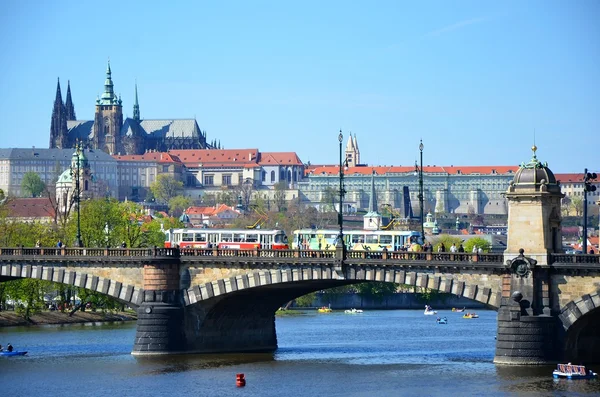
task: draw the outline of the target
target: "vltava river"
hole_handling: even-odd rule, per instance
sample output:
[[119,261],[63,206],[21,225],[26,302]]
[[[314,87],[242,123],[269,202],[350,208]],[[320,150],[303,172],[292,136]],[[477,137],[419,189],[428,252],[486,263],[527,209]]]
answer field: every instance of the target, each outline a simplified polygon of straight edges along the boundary
[[[462,319],[462,314],[443,310],[438,313],[449,318],[448,325],[436,325],[435,316],[424,316],[422,311],[368,311],[362,314],[347,315],[342,312],[326,314],[312,312],[301,315],[277,317],[278,349],[274,354],[206,355],[167,356],[155,359],[140,359],[130,355],[135,333],[135,323],[127,323],[5,328],[0,329],[0,344],[12,343],[16,350],[30,351],[26,357],[0,357],[0,388],[2,396],[179,396],[380,396],[561,395],[600,394],[600,380],[554,381],[551,375],[552,367],[500,367],[493,364],[496,327],[496,311],[481,311],[479,319]],[[247,380],[246,388],[235,388],[235,373],[244,373]]]

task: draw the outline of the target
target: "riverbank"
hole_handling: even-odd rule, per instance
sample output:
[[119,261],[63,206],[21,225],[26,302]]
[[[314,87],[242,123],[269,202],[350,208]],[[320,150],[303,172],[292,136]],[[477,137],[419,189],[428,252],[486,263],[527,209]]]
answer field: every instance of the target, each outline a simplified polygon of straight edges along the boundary
[[112,313],[92,312],[88,311],[84,312],[78,311],[71,316],[69,316],[68,312],[62,313],[59,311],[46,311],[33,315],[28,322],[15,312],[9,311],[0,311],[0,327],[21,326],[30,326],[54,324],[84,323],[89,322],[103,322],[126,321],[135,321],[137,317],[136,313],[132,311],[128,312],[116,312]]

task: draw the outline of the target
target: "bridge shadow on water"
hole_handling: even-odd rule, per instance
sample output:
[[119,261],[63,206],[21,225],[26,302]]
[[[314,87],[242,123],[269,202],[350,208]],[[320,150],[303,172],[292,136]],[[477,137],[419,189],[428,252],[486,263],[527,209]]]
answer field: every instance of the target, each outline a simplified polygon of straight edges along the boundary
[[194,370],[210,369],[247,364],[260,363],[275,361],[274,353],[233,353],[229,354],[200,354],[196,355],[192,354],[171,355],[157,356],[152,357],[136,356],[135,358],[144,373],[153,375],[183,372]]

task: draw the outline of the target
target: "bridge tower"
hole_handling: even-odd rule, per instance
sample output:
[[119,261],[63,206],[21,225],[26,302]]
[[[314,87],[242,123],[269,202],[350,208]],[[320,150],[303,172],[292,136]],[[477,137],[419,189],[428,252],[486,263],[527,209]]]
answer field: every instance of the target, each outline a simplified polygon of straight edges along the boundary
[[507,248],[504,254],[506,270],[503,280],[501,304],[498,313],[498,332],[494,362],[500,364],[541,364],[555,362],[560,358],[560,353],[556,349],[564,335],[558,313],[553,313],[550,290],[549,253],[561,253],[561,217],[560,206],[563,196],[560,185],[546,163],[541,163],[536,156],[537,146],[532,146],[533,155],[530,161],[521,165],[506,193],[508,204],[508,233]]

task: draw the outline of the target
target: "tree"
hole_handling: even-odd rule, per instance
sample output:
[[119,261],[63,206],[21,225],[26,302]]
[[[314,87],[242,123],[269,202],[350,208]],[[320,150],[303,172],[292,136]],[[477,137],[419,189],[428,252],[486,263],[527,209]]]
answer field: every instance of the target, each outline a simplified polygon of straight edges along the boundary
[[447,252],[449,252],[452,245],[452,244],[456,244],[458,248],[463,241],[460,237],[453,236],[446,234],[442,234],[435,238],[432,243],[433,247],[436,252],[441,243],[443,243],[445,247]]
[[28,193],[32,197],[38,197],[45,189],[45,184],[37,173],[31,171],[24,174],[21,185],[21,188],[24,193]]
[[571,208],[574,210],[577,217],[581,216],[581,215],[583,211],[583,197],[579,196],[573,196],[571,200]]
[[169,212],[172,216],[177,217],[181,216],[184,211],[192,205],[192,200],[190,197],[186,197],[181,195],[177,195],[179,196],[174,197],[169,200]]
[[3,201],[4,201],[6,197],[4,192],[1,188],[0,191],[0,203],[1,205]]
[[489,252],[491,248],[491,245],[489,241],[483,238],[479,237],[475,237],[467,240],[464,245],[465,251],[466,252],[472,252],[473,248],[473,246],[477,246],[479,248],[483,248],[481,249],[485,252]]
[[561,201],[561,211],[563,216],[568,216],[570,215],[570,211],[572,200],[567,196],[565,196]]
[[153,195],[159,203],[168,203],[170,199],[180,194],[183,190],[183,182],[177,180],[171,175],[162,174],[157,176],[157,180],[150,185],[150,189]]
[[277,182],[274,186],[275,190],[274,195],[274,203],[277,207],[277,212],[281,212],[285,210],[286,199],[285,195],[287,186],[287,183],[284,181],[279,181],[281,182]]

